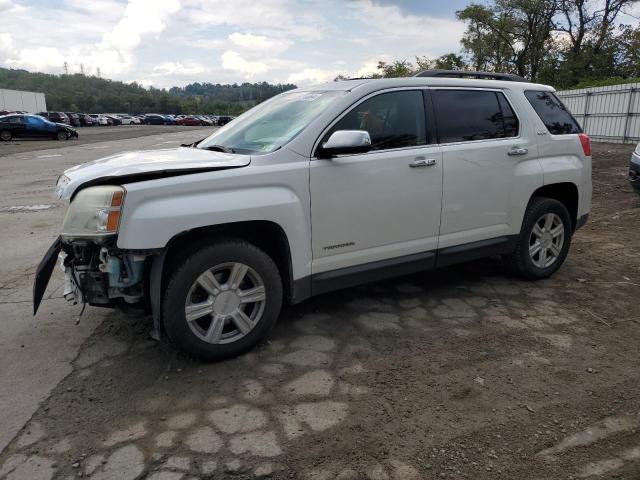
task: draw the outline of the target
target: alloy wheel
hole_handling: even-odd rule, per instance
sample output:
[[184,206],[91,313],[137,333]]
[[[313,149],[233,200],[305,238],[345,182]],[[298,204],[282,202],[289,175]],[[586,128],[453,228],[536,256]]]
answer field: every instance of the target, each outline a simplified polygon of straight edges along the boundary
[[235,342],[248,335],[259,322],[265,310],[266,294],[264,283],[259,274],[249,266],[236,262],[228,262],[214,267],[203,272],[192,285],[187,295],[185,305],[185,318],[190,329],[199,339],[212,344],[225,344]]
[[546,213],[539,218],[535,223],[530,236],[529,245],[529,255],[534,265],[539,268],[547,268],[554,264],[558,259],[561,253],[565,239],[565,227],[560,217],[554,213]]

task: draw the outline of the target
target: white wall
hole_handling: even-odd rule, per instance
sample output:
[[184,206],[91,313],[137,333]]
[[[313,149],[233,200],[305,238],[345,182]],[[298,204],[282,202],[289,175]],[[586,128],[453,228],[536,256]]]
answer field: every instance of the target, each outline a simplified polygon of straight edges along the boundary
[[585,131],[594,141],[622,143],[640,143],[640,83],[627,84],[562,91],[557,92],[558,96],[574,115]]
[[29,113],[35,113],[47,110],[46,105],[45,97],[44,93],[21,91],[16,90],[0,89],[0,110],[17,110],[26,111]]

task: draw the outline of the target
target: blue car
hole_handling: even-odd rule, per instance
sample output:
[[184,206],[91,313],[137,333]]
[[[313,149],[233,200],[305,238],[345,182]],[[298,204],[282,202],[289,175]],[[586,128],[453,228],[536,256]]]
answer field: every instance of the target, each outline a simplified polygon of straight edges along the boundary
[[15,138],[47,138],[61,140],[67,140],[73,138],[78,138],[78,134],[74,127],[61,123],[55,123],[37,115],[20,115],[10,114],[8,115],[0,116],[0,140],[5,141],[9,141]]

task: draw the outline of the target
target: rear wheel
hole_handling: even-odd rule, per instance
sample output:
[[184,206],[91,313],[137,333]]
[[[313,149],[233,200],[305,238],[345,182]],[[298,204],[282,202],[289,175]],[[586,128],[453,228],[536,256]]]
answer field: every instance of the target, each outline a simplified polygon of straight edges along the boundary
[[1,132],[0,130],[0,140],[5,141],[9,141],[12,139],[12,135],[11,131],[6,130],[2,130]]
[[219,360],[237,355],[251,348],[265,338],[279,315],[282,303],[282,284],[278,269],[272,259],[264,252],[251,244],[238,239],[226,239],[196,250],[179,261],[170,276],[164,295],[162,312],[164,326],[170,340],[187,353],[204,360]]
[[560,268],[567,257],[572,235],[573,228],[569,212],[562,203],[554,199],[543,197],[533,197],[526,211],[515,252],[506,258],[508,264],[520,275],[529,279],[538,279],[547,278]]

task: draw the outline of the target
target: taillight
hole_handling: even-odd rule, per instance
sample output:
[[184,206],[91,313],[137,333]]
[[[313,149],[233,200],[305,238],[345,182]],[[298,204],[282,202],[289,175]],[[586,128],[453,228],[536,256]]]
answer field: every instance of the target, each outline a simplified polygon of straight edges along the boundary
[[582,132],[579,136],[579,137],[583,150],[585,156],[591,156],[592,152],[590,143],[590,139],[588,135],[583,133]]

